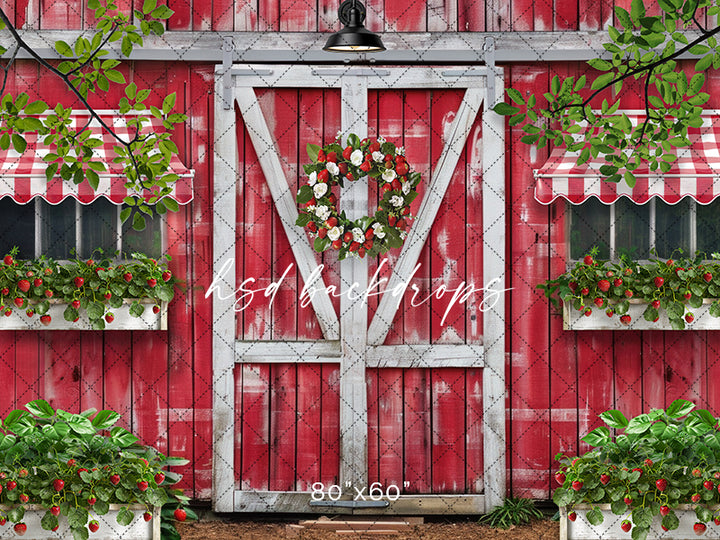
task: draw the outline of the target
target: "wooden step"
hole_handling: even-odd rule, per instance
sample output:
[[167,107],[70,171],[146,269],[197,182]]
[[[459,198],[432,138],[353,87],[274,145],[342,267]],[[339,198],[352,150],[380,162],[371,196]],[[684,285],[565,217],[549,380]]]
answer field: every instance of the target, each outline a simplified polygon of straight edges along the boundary
[[312,520],[300,521],[298,525],[311,529],[333,530],[370,531],[384,530],[405,531],[412,530],[415,525],[404,520],[400,521],[378,520],[366,520]]

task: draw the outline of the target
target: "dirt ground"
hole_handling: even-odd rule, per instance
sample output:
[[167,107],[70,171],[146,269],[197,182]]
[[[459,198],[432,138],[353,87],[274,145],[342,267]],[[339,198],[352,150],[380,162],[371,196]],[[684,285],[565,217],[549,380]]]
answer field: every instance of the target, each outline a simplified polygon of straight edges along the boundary
[[501,530],[478,524],[475,519],[459,520],[440,520],[436,518],[421,525],[416,525],[413,530],[394,535],[372,535],[359,533],[341,536],[332,531],[322,531],[296,528],[299,519],[289,519],[280,521],[252,520],[245,518],[202,520],[196,523],[177,524],[182,540],[280,540],[284,539],[307,540],[332,540],[342,538],[385,540],[512,540],[555,540],[559,538],[559,527],[558,522],[548,520],[536,521],[529,525],[505,530]]

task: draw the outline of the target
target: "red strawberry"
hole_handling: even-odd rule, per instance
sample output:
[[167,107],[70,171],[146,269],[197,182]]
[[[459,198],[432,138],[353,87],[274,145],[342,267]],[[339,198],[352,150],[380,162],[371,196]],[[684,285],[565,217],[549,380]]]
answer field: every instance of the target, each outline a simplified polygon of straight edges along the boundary
[[53,297],[54,294],[52,290],[48,289],[44,291],[44,293],[47,298],[49,298]]
[[53,274],[53,270],[50,268],[45,268],[44,270],[44,274],[47,276],[49,276]]
[[27,494],[23,493],[19,495],[19,499],[21,503],[26,503],[29,501],[29,497]]
[[691,497],[691,501],[694,503],[696,503],[700,501],[701,497],[699,493],[694,493]]
[[632,497],[628,496],[625,496],[623,500],[627,505],[631,505],[633,501]]
[[666,490],[667,488],[667,482],[665,479],[661,478],[656,481],[656,488],[661,492]]
[[713,276],[712,275],[710,272],[707,272],[703,274],[703,278],[706,282],[710,283],[708,282],[712,281]]
[[152,310],[154,314],[158,314],[160,311],[160,306],[158,305],[153,305]]
[[584,315],[587,317],[591,316],[592,312],[592,310],[591,308],[587,308],[584,312]]
[[659,309],[661,304],[659,300],[654,300],[651,304],[653,308],[658,309]]
[[623,520],[621,523],[621,528],[624,532],[628,532],[631,530],[632,526],[631,522],[628,520]]
[[336,217],[332,216],[326,220],[325,223],[328,229],[334,227],[338,225],[338,221]]
[[354,150],[352,146],[348,146],[343,150],[342,155],[345,160],[350,160],[350,157],[352,153]]
[[89,267],[93,266],[95,264],[93,260],[91,259],[90,259],[86,261],[86,265]]
[[[313,222],[312,221],[307,224],[307,226],[308,230],[314,233],[315,232],[317,232],[317,225]],[[132,277],[129,278],[132,279]]]
[[12,314],[12,309],[9,308],[5,310],[4,313],[5,316],[8,317]]
[[34,287],[39,287],[42,285],[43,281],[43,280],[39,278],[35,278],[37,279],[34,279],[33,284]]
[[691,313],[687,313],[684,318],[685,318],[685,321],[689,324],[693,322],[694,320],[694,315]]
[[611,309],[607,309],[606,312],[605,312],[608,317],[612,317],[614,315],[614,311]]
[[61,511],[59,506],[52,506],[50,509],[51,514],[57,517],[58,516],[59,516]]
[[713,520],[716,526],[720,526],[720,517],[715,517],[714,520]]
[[583,288],[582,290],[581,288],[581,293],[583,296],[587,296],[589,293],[589,289],[587,288]]
[[340,239],[336,239],[338,240],[333,241],[331,245],[332,248],[336,250],[339,250],[342,246],[342,240]]
[[109,291],[108,291],[104,294],[104,298],[109,300],[112,296],[112,293]]
[[149,512],[145,512],[143,515],[143,519],[147,522],[151,520],[152,518],[152,514]]
[[154,479],[156,483],[156,484],[160,485],[164,481],[165,477],[164,473],[160,472],[159,472],[155,474]]
[[118,474],[114,474],[109,477],[110,481],[113,485],[117,485],[120,481],[120,477]]
[[97,520],[91,520],[88,524],[88,529],[93,533],[99,530],[100,526]]
[[58,492],[63,490],[65,484],[64,480],[60,479],[55,479],[53,482],[53,488]]
[[133,276],[132,275],[130,272],[127,272],[123,274],[123,278],[126,282],[130,283],[128,282],[132,281]]
[[668,515],[670,511],[670,509],[668,506],[664,505],[660,507],[660,515],[663,516],[663,517]]
[[4,264],[8,266],[10,266],[14,264],[14,260],[12,256],[10,255],[6,255],[3,260]]
[[625,325],[629,325],[630,324],[632,319],[630,315],[622,315],[620,318],[621,323]]
[[25,523],[21,522],[16,524],[15,523],[14,529],[15,533],[19,536],[24,536],[27,530],[27,526]]
[[17,285],[19,290],[20,290],[25,293],[29,291],[30,287],[30,282],[26,279],[21,279],[18,283]]
[[114,316],[112,313],[108,313],[105,315],[105,319],[108,324],[112,323],[114,320]]
[[568,513],[568,519],[573,522],[576,521],[577,517],[577,516],[576,512],[572,511],[573,512]]
[[584,264],[590,266],[594,264],[594,260],[592,256],[590,255],[586,255],[583,260]]
[[603,299],[598,297],[594,299],[594,303],[598,308],[602,308],[603,307],[604,301]]
[[661,524],[661,529],[664,531],[669,531],[669,530],[665,525]]
[[669,267],[674,265],[674,261],[672,259],[668,259],[666,262],[666,265]]
[[74,283],[76,287],[77,288],[81,288],[84,284],[84,278],[78,276],[74,278]]
[[33,317],[34,315],[34,311],[33,309],[30,309],[26,310],[26,315],[29,317]]
[[40,317],[40,322],[44,325],[46,326],[50,324],[52,319],[50,315],[45,314]]
[[5,525],[7,521],[6,517],[2,516],[0,516],[0,526],[4,526]]
[[715,487],[713,482],[710,480],[705,480],[703,484],[704,488],[708,490],[714,490]]
[[26,301],[22,298],[18,298],[20,297],[14,299],[14,303],[18,308],[22,308],[25,302]]
[[20,478],[24,478],[27,477],[29,473],[28,473],[27,469],[21,469],[18,471],[18,475]]
[[324,238],[327,234],[328,229],[323,227],[322,227],[318,229],[318,237],[320,238]]
[[555,473],[555,479],[557,483],[561,485],[565,482],[566,478],[565,474],[563,472],[559,471]]
[[573,481],[572,484],[572,489],[576,491],[580,491],[584,485],[582,481]]
[[327,153],[327,162],[337,163],[337,153],[333,151]]
[[323,149],[320,149],[318,153],[318,158],[317,156],[318,162],[321,162],[325,161],[326,157],[326,155]]
[[97,499],[93,496],[92,496],[87,499],[88,505],[92,506],[93,505],[97,502]]
[[661,288],[664,284],[664,278],[658,276],[654,278],[654,283],[657,288]]
[[603,485],[607,485],[608,484],[610,480],[610,476],[607,474],[601,474],[600,477],[600,481]]
[[696,477],[702,476],[700,475],[702,474],[701,472],[698,468],[696,468],[692,470],[692,475]]
[[17,486],[17,482],[13,480],[9,480],[11,481],[8,481],[6,486],[9,491],[10,489],[10,491],[16,488]]
[[161,276],[164,282],[167,282],[171,279],[172,275],[170,271],[166,271],[162,273],[162,276]]
[[616,287],[620,287],[623,283],[623,281],[621,278],[617,278],[613,281],[613,285]]
[[372,166],[371,162],[365,161],[358,167],[364,172],[368,172],[371,170]]
[[32,271],[27,271],[25,275],[27,276],[25,277],[32,277],[34,276],[34,272]]
[[573,281],[570,281],[568,284],[569,288],[574,292],[577,288],[577,282]]
[[0,291],[1,292],[3,296],[7,296],[9,293],[9,289],[6,287]]
[[686,291],[683,296],[684,296],[685,299],[690,299],[692,297],[692,293],[690,291]]
[[631,298],[633,295],[633,291],[629,289],[627,289],[624,293],[624,294],[627,298]]
[[603,292],[607,292],[610,287],[610,283],[607,279],[603,279],[598,282],[598,289]]
[[147,281],[148,286],[152,288],[156,286],[157,282],[157,280],[153,278],[148,278]]
[[139,490],[143,492],[147,490],[149,485],[148,482],[143,480],[144,481],[141,481],[137,482],[137,486]]
[[181,508],[179,508],[174,511],[174,516],[177,521],[184,522],[186,519],[187,515],[185,510]]
[[695,534],[699,536],[704,534],[707,528],[705,524],[701,522],[697,522],[693,525],[693,529],[695,533]]
[[627,276],[629,276],[633,274],[633,272],[632,268],[628,268],[630,267],[624,269],[624,274]]
[[80,308],[81,304],[79,300],[74,300],[71,305],[72,305],[73,308],[78,309]]
[[348,231],[343,235],[343,241],[347,243],[351,242],[353,238],[353,236],[352,232]]

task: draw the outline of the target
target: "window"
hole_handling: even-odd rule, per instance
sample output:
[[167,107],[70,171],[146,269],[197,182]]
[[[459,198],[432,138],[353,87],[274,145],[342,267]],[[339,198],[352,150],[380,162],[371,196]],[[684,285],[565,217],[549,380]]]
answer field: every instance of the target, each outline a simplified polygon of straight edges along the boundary
[[121,223],[120,218],[121,207],[101,197],[88,205],[81,204],[72,198],[67,198],[57,205],[51,205],[39,197],[24,205],[19,204],[8,197],[0,199],[0,253],[5,254],[14,246],[19,247],[18,259],[30,259],[45,255],[58,261],[76,257],[90,258],[95,248],[101,248],[106,255],[119,251],[127,254],[137,251],[156,258],[163,253],[163,220],[157,217],[146,221],[146,228],[142,231],[134,231],[129,222]]
[[581,205],[570,205],[570,251],[572,260],[579,260],[594,246],[599,247],[598,258],[617,259],[623,254],[635,259],[649,259],[652,249],[659,257],[666,258],[678,255],[677,248],[681,248],[685,255],[693,256],[697,252],[711,253],[720,250],[720,198],[707,205],[698,204],[688,196],[675,205],[670,205],[655,197],[643,205],[639,205],[622,196],[613,205],[605,205],[592,196]]

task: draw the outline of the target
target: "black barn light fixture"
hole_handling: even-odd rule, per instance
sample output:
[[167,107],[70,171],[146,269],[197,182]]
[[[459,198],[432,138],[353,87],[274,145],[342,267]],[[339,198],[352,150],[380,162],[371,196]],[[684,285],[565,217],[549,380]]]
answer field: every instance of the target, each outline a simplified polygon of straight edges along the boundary
[[334,52],[353,52],[360,53],[385,51],[385,48],[379,36],[366,29],[363,25],[366,15],[366,10],[363,4],[356,0],[344,0],[340,6],[338,12],[339,20],[345,27],[329,37],[323,50]]

